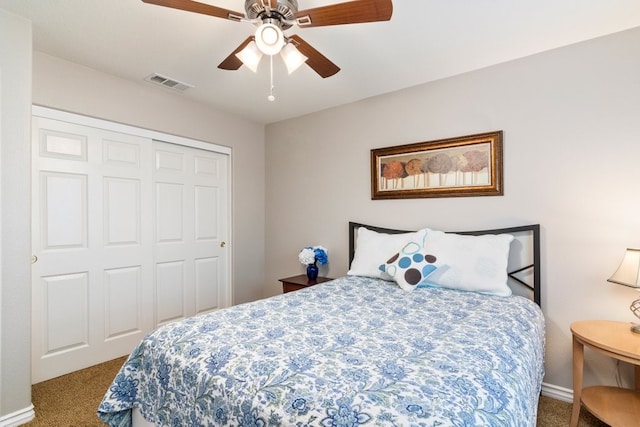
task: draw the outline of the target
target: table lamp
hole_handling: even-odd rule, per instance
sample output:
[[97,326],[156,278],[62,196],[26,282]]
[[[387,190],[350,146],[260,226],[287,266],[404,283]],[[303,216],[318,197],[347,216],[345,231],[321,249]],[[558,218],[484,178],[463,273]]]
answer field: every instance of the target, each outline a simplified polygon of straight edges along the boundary
[[[635,249],[627,248],[623,259],[618,268],[614,273],[607,281],[635,288],[640,288],[640,249]],[[640,319],[640,297],[631,303],[630,309],[634,315]],[[634,323],[631,327],[632,331],[640,334],[640,325]]]

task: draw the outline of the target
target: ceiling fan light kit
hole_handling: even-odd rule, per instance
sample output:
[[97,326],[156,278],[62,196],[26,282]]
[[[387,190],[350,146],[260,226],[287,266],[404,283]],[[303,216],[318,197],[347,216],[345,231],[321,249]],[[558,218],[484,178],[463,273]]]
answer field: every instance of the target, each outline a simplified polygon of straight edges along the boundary
[[255,73],[257,70],[260,61],[264,53],[258,48],[257,44],[252,40],[246,47],[234,55],[242,62],[242,63]]
[[267,22],[259,26],[255,34],[255,42],[258,48],[263,53],[267,55],[274,55],[279,53],[285,44],[285,40],[284,35],[281,29],[273,23]]
[[292,73],[308,60],[308,57],[304,55],[295,48],[291,42],[288,42],[280,52],[280,56],[281,56],[287,68],[288,74]]
[[[248,38],[217,66],[225,70],[238,70],[243,64],[255,72],[263,53],[270,56],[272,73],[273,55],[280,53],[290,74],[305,63],[323,78],[331,77],[341,69],[297,35],[285,36],[283,32],[295,25],[301,28],[386,21],[390,20],[393,12],[392,0],[354,0],[302,10],[298,10],[298,0],[245,0],[245,14],[216,6],[191,0],[142,0],[143,2],[239,22],[246,22],[258,26],[254,36]],[[270,94],[269,100],[274,97]]]

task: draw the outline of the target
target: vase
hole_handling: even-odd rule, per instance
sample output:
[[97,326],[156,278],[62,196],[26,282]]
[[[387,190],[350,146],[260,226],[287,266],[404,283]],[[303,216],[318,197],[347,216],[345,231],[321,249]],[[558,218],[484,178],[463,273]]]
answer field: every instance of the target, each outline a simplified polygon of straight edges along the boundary
[[307,267],[307,276],[309,280],[316,280],[318,276],[318,272],[319,270],[316,264],[314,263],[312,264],[308,264]]

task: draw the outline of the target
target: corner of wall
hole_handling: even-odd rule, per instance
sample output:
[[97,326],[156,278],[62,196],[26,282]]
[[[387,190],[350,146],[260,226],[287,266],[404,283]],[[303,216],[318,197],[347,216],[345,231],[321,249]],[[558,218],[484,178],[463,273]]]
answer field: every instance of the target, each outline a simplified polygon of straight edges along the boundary
[[30,283],[30,128],[32,61],[32,39],[31,22],[0,9],[0,215],[0,307],[0,425],[17,425],[27,421],[32,417],[30,364],[31,360],[30,325],[31,316]]

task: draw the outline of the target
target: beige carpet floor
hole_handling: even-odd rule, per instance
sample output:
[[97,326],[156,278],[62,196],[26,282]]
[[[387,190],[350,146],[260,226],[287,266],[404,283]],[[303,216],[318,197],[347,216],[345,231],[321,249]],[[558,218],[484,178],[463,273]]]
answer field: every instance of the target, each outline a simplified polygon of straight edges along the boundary
[[[32,401],[35,407],[36,419],[25,425],[29,427],[97,427],[105,425],[97,418],[96,412],[98,405],[120,367],[124,362],[125,358],[121,358],[34,385],[32,389]],[[569,425],[571,408],[570,404],[543,396],[539,401],[537,427],[563,427]],[[598,420],[583,409],[578,427],[602,427],[607,425]]]

